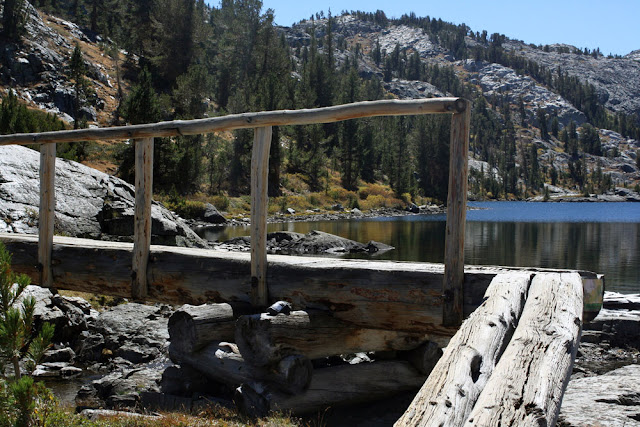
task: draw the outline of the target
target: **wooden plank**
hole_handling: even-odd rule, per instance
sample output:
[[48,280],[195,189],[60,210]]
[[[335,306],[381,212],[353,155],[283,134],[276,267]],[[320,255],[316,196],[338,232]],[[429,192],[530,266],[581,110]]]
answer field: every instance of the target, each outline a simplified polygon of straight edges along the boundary
[[[291,301],[295,309],[325,309],[341,320],[370,328],[397,330],[433,334],[430,339],[444,346],[458,329],[442,327],[442,288],[443,264],[359,260],[270,255],[268,276],[271,298]],[[149,267],[149,289],[148,300],[173,304],[216,302],[250,301],[250,254],[152,245]],[[53,255],[53,271],[56,288],[124,297],[130,297],[132,244],[54,236]],[[527,269],[483,266],[465,266],[464,311],[467,316],[482,303],[484,294],[491,280],[499,273],[528,270]],[[29,275],[35,283],[38,277],[37,235],[0,234],[0,238],[13,255],[13,267],[15,271]],[[582,276],[595,277],[594,273],[581,271]],[[530,271],[561,271],[545,269],[534,269]]]
[[39,222],[38,265],[41,271],[37,282],[44,287],[53,287],[53,276],[51,268],[51,261],[53,242],[55,215],[55,172],[56,144],[49,144],[40,147],[40,193]]
[[341,321],[324,311],[304,311],[298,310],[287,315],[283,314],[272,316],[266,313],[242,316],[237,320],[236,327],[235,340],[244,359],[257,366],[271,365],[287,355],[300,354],[310,359],[316,359],[348,353],[396,350],[408,350],[415,349],[427,340],[422,334],[388,330],[363,328]]
[[485,295],[485,300],[480,307],[471,314],[451,340],[437,364],[409,407],[394,426],[459,426],[465,421],[493,371],[518,323],[530,283],[530,275],[523,273],[498,274],[492,281]]
[[489,425],[552,426],[556,423],[565,389],[570,377],[580,338],[582,321],[583,293],[581,278],[577,273],[538,274],[534,277],[520,322],[509,344],[464,425],[485,426]]
[[459,98],[444,97],[412,100],[389,100],[369,101],[311,109],[268,111],[237,114],[219,117],[182,121],[182,120],[166,122],[97,129],[82,129],[66,131],[0,135],[0,145],[18,144],[22,145],[38,143],[42,144],[81,141],[137,139],[153,137],[163,137],[209,133],[238,129],[254,128],[268,126],[297,125],[334,122],[357,118],[396,115],[410,115],[452,113],[465,109],[464,101]]
[[146,299],[148,283],[147,272],[151,239],[151,209],[153,182],[153,150],[154,142],[153,138],[146,138],[135,142],[135,200],[134,223],[134,238],[132,270],[131,296],[135,299]]
[[268,306],[267,269],[267,226],[268,204],[268,179],[269,157],[272,135],[272,127],[255,128],[254,142],[252,151],[251,170],[251,287],[252,305],[259,307],[264,307]]
[[443,283],[443,293],[445,301],[443,312],[443,324],[447,326],[459,326],[463,319],[463,289],[462,285],[464,280],[464,238],[466,219],[469,139],[471,106],[466,99],[464,111],[453,114],[451,124],[449,180],[448,187],[447,216],[444,259],[445,267],[445,273]]

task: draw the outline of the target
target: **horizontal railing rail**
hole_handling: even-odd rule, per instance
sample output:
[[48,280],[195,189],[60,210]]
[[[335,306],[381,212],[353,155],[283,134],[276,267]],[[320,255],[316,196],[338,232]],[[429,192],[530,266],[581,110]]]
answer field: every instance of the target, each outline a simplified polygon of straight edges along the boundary
[[5,135],[0,135],[0,146],[41,144],[39,228],[39,253],[40,285],[49,287],[53,286],[51,267],[55,211],[55,144],[81,141],[134,139],[135,145],[135,187],[134,250],[132,264],[132,298],[144,299],[147,294],[148,284],[147,272],[151,237],[151,205],[154,138],[201,134],[251,128],[255,130],[251,166],[251,293],[253,305],[268,306],[266,239],[268,162],[273,126],[329,123],[359,118],[404,115],[451,114],[449,191],[447,203],[447,219],[445,249],[445,272],[443,282],[443,325],[448,326],[460,325],[463,317],[464,243],[468,165],[469,130],[471,105],[466,99],[449,97],[408,100],[391,100],[369,101],[312,109],[253,112],[201,119],[172,121],[126,126]]

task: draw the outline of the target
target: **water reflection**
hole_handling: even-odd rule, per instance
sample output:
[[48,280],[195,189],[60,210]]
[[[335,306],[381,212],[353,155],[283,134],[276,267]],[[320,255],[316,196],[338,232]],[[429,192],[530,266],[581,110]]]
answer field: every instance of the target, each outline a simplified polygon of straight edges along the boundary
[[[470,212],[465,232],[465,263],[480,265],[504,265],[534,267],[583,269],[606,274],[607,289],[628,293],[640,292],[640,218],[640,205],[624,203],[604,204],[581,204],[489,203],[491,210]],[[394,218],[274,224],[268,226],[269,231],[285,230],[306,233],[312,230],[319,230],[362,242],[374,240],[394,246],[397,249],[377,255],[378,259],[430,262],[443,262],[445,227],[445,216],[411,216]],[[215,235],[209,234],[204,236],[210,240],[225,240],[229,238],[249,234],[249,228],[228,228]],[[577,218],[600,219],[600,221],[628,221],[624,222],[566,222]],[[549,220],[563,222],[542,222],[551,214],[562,216]],[[524,217],[526,221],[534,220],[538,222],[521,222]]]

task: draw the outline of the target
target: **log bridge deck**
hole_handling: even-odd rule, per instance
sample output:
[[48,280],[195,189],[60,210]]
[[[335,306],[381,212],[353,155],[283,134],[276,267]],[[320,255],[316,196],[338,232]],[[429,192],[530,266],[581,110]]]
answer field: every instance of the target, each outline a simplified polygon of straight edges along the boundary
[[[43,286],[176,304],[249,303],[257,312],[277,300],[288,300],[310,325],[308,312],[329,313],[331,327],[346,328],[349,334],[327,334],[327,345],[338,336],[342,351],[413,351],[433,343],[447,348],[430,375],[416,363],[385,366],[380,373],[396,372],[399,378],[408,378],[399,388],[424,384],[409,408],[395,425],[554,425],[577,350],[582,323],[596,316],[602,304],[603,277],[589,272],[464,266],[463,258],[467,184],[470,103],[457,97],[400,101],[375,101],[309,110],[250,113],[208,119],[108,128],[0,136],[0,144],[41,144],[39,236],[1,234],[0,239],[13,254],[13,267]],[[361,117],[433,113],[452,114],[450,170],[444,265],[421,263],[372,261],[280,256],[266,256],[267,176],[271,126],[333,122]],[[255,127],[252,167],[251,254],[246,254],[150,245],[153,137],[204,133]],[[136,146],[136,204],[134,244],[97,241],[53,236],[54,211],[55,143],[102,139],[134,139]],[[346,399],[347,385],[342,385],[342,392],[320,393],[335,375],[324,371],[303,384],[303,394],[289,397],[257,387],[243,396],[259,395],[264,408],[301,411],[316,400]],[[286,333],[272,343],[276,347],[303,354],[290,366],[307,366],[299,358],[323,356],[322,346],[288,342],[288,347],[277,340],[287,340]],[[357,378],[371,377],[373,367],[363,368],[351,379],[352,385],[364,385]],[[196,351],[184,353],[185,360],[213,360]],[[261,360],[255,353],[245,353],[224,360]],[[280,363],[272,357],[293,356],[276,352],[258,364]],[[388,383],[380,382],[375,386],[384,393]]]

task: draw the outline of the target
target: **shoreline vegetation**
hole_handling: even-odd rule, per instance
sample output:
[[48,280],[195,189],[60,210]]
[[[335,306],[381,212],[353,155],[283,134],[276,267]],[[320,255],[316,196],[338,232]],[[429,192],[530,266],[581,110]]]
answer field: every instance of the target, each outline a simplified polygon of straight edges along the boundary
[[[446,207],[441,201],[426,197],[416,196],[406,193],[398,197],[388,185],[363,183],[357,191],[348,191],[340,187],[334,187],[323,192],[301,192],[270,198],[267,222],[272,223],[307,221],[326,221],[425,214],[446,214]],[[157,195],[156,199],[187,221],[192,228],[215,226],[237,226],[248,225],[250,220],[250,196],[246,195],[234,197],[222,196],[209,196],[199,193],[187,198],[176,195]],[[640,193],[624,187],[619,187],[602,194],[582,194],[558,190],[548,196],[544,194],[517,201],[562,203],[567,202],[606,202],[610,203],[629,202],[640,202]],[[215,224],[202,220],[208,205],[213,205],[224,219]],[[468,201],[490,201],[495,199],[470,197]],[[495,201],[506,201],[500,198]]]

